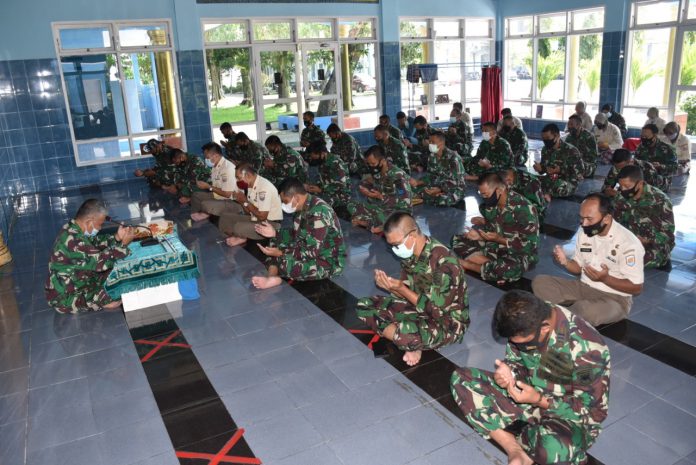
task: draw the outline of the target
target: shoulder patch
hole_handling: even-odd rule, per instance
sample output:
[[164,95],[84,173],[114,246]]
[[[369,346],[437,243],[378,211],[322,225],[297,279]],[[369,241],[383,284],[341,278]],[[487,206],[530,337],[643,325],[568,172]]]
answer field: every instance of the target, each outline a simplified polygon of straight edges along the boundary
[[636,259],[634,254],[629,255],[625,256],[625,262],[627,266],[631,267],[635,266],[636,262]]

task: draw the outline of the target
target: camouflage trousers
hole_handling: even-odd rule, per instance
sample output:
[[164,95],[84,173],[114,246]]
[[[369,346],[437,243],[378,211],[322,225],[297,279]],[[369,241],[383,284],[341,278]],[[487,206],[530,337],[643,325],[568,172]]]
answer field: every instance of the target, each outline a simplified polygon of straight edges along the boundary
[[427,184],[427,178],[423,178],[426,182],[426,184],[413,188],[413,194],[422,198],[425,203],[437,206],[452,206],[456,204],[465,197],[464,189],[458,188],[447,192],[443,192],[438,195],[431,195],[426,193],[425,189],[438,186],[432,186]]
[[114,301],[105,291],[103,287],[103,283],[108,276],[108,272],[100,274],[102,280],[84,285],[71,291],[70,293],[48,302],[54,309],[60,313],[77,313],[102,310],[101,309],[106,305]]
[[483,174],[488,171],[488,170],[478,165],[479,159],[474,157],[464,157],[462,158],[464,169],[467,175],[474,175],[479,176]]
[[[377,227],[382,227],[387,218],[395,211],[393,208],[389,208],[382,204],[371,202],[350,201],[347,207],[352,219],[362,221],[366,221],[368,224],[368,228]],[[406,208],[402,211],[408,211]]]
[[524,149],[526,150],[521,150],[520,152],[513,154],[513,155],[515,166],[522,167],[526,165],[528,158],[529,154],[528,153],[528,149]]
[[343,268],[336,265],[332,265],[326,261],[310,260],[301,261],[289,254],[278,257],[269,257],[266,261],[267,267],[274,266],[278,268],[278,274],[281,278],[292,279],[298,281],[306,281],[324,279],[341,274]]
[[536,464],[576,465],[585,463],[587,459],[586,450],[593,444],[598,430],[588,430],[580,424],[560,418],[543,415],[540,409],[529,404],[518,404],[511,399],[506,391],[495,383],[492,372],[473,368],[460,368],[453,372],[450,383],[454,399],[466,418],[467,423],[479,434],[489,440],[491,432],[509,427],[516,422],[523,422],[523,426],[517,438],[518,443]]
[[597,160],[591,161],[587,160],[583,160],[583,176],[586,178],[590,178],[594,176],[594,173],[596,169],[597,164]]
[[671,247],[667,244],[652,245],[645,246],[644,263],[644,268],[657,268],[666,265],[671,257]]
[[571,196],[577,191],[577,184],[569,182],[559,178],[555,178],[549,175],[540,177],[542,188],[545,194],[548,194],[552,197],[566,197]]
[[418,166],[427,167],[428,154],[417,150],[409,150],[408,153],[408,161],[410,166]]
[[460,257],[464,259],[473,254],[479,253],[490,260],[481,266],[481,277],[486,281],[504,281],[509,282],[519,280],[525,271],[529,268],[530,260],[526,255],[511,254],[508,250],[490,242],[470,240],[463,235],[455,235],[452,239],[451,244],[453,251]]
[[598,159],[600,163],[607,165],[611,163],[614,151],[615,150],[609,149],[599,149]]
[[318,196],[328,203],[332,208],[343,207],[347,206],[350,201],[350,195],[342,192],[334,193],[325,193],[323,192],[318,194]]
[[418,310],[406,300],[392,296],[373,296],[359,299],[356,308],[357,316],[368,325],[375,333],[382,335],[383,331],[391,324],[396,324],[396,329],[393,341],[399,349],[410,351],[426,349],[435,349],[449,344],[461,342],[465,328],[460,324],[456,324],[451,328],[443,327],[442,323],[435,321],[426,314]]

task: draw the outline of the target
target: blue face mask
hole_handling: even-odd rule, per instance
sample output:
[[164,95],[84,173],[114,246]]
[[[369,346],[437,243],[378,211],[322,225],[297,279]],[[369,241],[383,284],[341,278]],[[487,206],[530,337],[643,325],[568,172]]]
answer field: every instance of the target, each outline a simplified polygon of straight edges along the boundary
[[98,234],[99,230],[97,229],[92,225],[92,229],[90,231],[86,231],[84,232],[85,236],[90,237],[90,238],[94,237]]
[[209,159],[206,158],[205,161],[206,166],[210,168],[213,168],[214,166],[213,162]]

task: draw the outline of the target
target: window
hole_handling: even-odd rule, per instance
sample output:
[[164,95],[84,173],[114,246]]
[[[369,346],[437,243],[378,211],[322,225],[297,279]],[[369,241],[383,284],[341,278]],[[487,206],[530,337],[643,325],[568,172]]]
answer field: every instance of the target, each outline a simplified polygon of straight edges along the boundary
[[238,19],[224,20],[204,20],[202,25],[205,48],[207,84],[211,108],[211,121],[215,140],[220,140],[219,125],[229,121],[237,132],[244,131],[251,137],[263,140],[274,133],[290,145],[298,144],[302,121],[301,113],[307,110],[314,111],[319,125],[325,129],[333,121],[346,130],[371,128],[376,125],[380,111],[378,59],[378,48],[373,18],[292,18],[283,20],[254,19],[243,21]]
[[648,1],[633,2],[630,28],[628,36],[623,113],[629,125],[640,127],[646,120],[647,108],[655,106],[660,110],[662,118],[675,120],[685,129],[687,113],[695,115],[693,107],[687,100],[696,90],[696,26],[692,22],[694,4],[693,0]]
[[[480,116],[481,67],[494,62],[492,38],[493,20],[486,18],[471,18],[417,19],[401,19],[400,24],[401,41],[400,45],[402,110],[425,116],[429,121],[440,120],[448,120],[453,103],[461,101],[473,116]],[[437,80],[430,83],[409,83],[406,78],[409,65],[438,64]]]
[[184,147],[175,65],[169,33],[169,21],[148,23],[113,22],[96,24],[55,24],[54,28],[63,84],[65,92],[77,165],[81,166],[125,160],[141,154],[140,145],[152,138],[163,138],[176,147]]
[[539,115],[544,119],[566,120],[574,111],[575,103],[580,100],[588,102],[588,111],[591,115],[598,110],[601,67],[604,9],[597,8],[506,19],[505,59],[504,70],[504,92],[505,106],[510,107],[517,116],[529,117]]

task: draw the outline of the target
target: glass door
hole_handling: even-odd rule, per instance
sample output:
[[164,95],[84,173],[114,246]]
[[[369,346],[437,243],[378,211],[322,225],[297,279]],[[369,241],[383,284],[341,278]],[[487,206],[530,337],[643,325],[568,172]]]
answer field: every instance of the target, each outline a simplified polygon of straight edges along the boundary
[[255,49],[255,64],[258,88],[257,97],[259,111],[263,113],[262,119],[265,123],[259,129],[259,140],[264,141],[266,137],[272,134],[278,135],[285,144],[298,145],[302,109],[300,97],[300,88],[296,45],[268,45]]
[[670,108],[674,108],[674,120],[681,126],[681,132],[690,135],[696,135],[696,25],[678,29],[676,44],[674,70],[672,78],[673,82],[670,98]]
[[315,112],[315,123],[325,130],[332,121],[341,125],[342,118],[341,79],[340,66],[338,60],[338,49],[336,44],[301,44],[304,109]]

